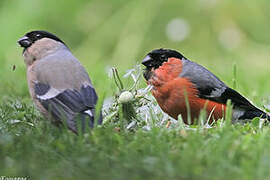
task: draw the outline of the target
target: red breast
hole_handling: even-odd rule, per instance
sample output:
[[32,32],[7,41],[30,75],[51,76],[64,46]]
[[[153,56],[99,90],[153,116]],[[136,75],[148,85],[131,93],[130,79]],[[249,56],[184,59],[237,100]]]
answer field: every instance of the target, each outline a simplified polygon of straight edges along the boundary
[[194,118],[198,118],[201,110],[205,109],[208,115],[213,111],[211,121],[214,119],[218,119],[223,117],[225,110],[225,104],[218,103],[208,100],[202,99],[198,97],[198,91],[193,83],[186,78],[180,77],[182,70],[182,63],[180,59],[174,58],[169,58],[167,62],[165,62],[158,68],[152,71],[153,73],[151,77],[148,81],[148,83],[153,85],[152,95],[153,94],[162,110],[177,120],[180,113],[185,123],[189,122],[188,121],[188,112],[186,104],[186,99],[188,99],[189,106],[190,108],[191,122],[193,122]]

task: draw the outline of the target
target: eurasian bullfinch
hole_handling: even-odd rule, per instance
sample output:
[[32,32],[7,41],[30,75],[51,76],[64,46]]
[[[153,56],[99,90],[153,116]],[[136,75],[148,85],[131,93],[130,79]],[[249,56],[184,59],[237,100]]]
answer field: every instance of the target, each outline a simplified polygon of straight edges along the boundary
[[[23,53],[24,61],[27,67],[27,77],[30,94],[35,104],[41,113],[47,118],[51,120],[54,124],[59,125],[63,124],[65,119],[68,128],[77,134],[78,130],[78,123],[81,127],[83,131],[87,125],[93,127],[95,111],[95,106],[98,98],[90,79],[85,69],[73,55],[64,42],[54,35],[45,31],[31,31],[18,40],[19,45],[24,48]],[[103,118],[99,118],[99,122],[100,124]]]
[[254,106],[245,98],[236,91],[230,88],[212,73],[202,66],[185,58],[182,54],[174,50],[166,49],[156,49],[147,54],[142,63],[146,68],[144,73],[144,77],[147,81],[147,83],[153,86],[152,93],[162,110],[172,117],[178,120],[178,115],[181,115],[185,123],[188,123],[188,116],[193,124],[195,118],[198,118],[201,110],[205,109],[208,116],[211,115],[211,121],[222,118],[226,109],[226,102],[230,99],[233,105],[232,120],[237,120],[252,119],[255,117],[261,117],[270,120],[269,115]]

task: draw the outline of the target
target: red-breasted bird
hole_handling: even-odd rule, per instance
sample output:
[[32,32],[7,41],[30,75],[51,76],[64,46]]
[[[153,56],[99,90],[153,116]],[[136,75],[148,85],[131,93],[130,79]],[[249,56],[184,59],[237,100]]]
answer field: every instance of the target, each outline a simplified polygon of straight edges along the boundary
[[93,126],[95,111],[95,106],[98,98],[96,92],[86,71],[77,59],[72,54],[64,42],[54,35],[45,31],[33,31],[24,35],[18,42],[20,46],[24,48],[23,53],[24,61],[27,67],[27,77],[30,94],[37,107],[44,116],[52,121],[55,125],[61,125],[65,119],[69,129],[76,133],[78,130],[77,124],[81,125],[83,131],[86,126],[94,127]]
[[225,113],[227,100],[231,100],[233,107],[232,118],[233,120],[252,119],[255,117],[270,119],[269,115],[253,105],[245,98],[236,91],[230,88],[212,73],[202,66],[185,58],[182,54],[174,50],[166,49],[156,49],[147,54],[142,63],[146,68],[144,73],[144,77],[147,81],[147,83],[153,86],[152,93],[162,110],[172,117],[178,120],[178,115],[181,115],[185,123],[188,123],[188,109],[190,109],[191,124],[193,123],[195,118],[198,118],[201,110],[205,109],[208,116],[211,114],[211,121],[223,118]]

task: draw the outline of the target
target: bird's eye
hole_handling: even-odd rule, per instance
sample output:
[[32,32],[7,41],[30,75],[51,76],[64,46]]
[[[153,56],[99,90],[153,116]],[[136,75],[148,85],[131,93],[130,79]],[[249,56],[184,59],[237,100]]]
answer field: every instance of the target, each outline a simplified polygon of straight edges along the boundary
[[162,54],[164,55],[161,55],[161,59],[164,60],[166,60],[166,55]]
[[35,38],[40,38],[42,36],[39,34],[34,35],[37,37]]

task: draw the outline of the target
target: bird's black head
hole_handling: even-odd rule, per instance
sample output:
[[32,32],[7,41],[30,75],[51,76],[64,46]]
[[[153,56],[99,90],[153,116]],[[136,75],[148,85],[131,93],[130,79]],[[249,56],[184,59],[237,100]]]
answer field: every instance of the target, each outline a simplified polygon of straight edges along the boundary
[[168,61],[168,58],[177,58],[180,60],[183,58],[185,58],[182,54],[174,50],[166,49],[162,49],[162,48],[160,49],[156,49],[147,54],[145,58],[143,59],[142,64],[147,67],[146,68],[144,74],[143,74],[145,79],[148,80],[152,75],[152,71],[151,71],[153,68],[156,69],[163,64],[163,63]]
[[23,46],[25,51],[28,48],[37,41],[43,38],[49,38],[62,43],[65,44],[65,43],[56,36],[51,33],[50,33],[46,31],[36,30],[38,31],[33,31],[26,33],[23,37],[18,40],[18,42],[22,48]]
[[156,49],[147,54],[145,58],[143,59],[142,64],[149,70],[153,68],[155,69],[162,65],[162,63],[168,61],[168,58],[178,58],[180,61],[184,56],[180,53],[175,50],[167,49],[160,48],[162,49]]

